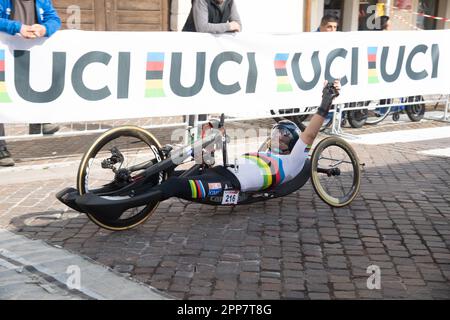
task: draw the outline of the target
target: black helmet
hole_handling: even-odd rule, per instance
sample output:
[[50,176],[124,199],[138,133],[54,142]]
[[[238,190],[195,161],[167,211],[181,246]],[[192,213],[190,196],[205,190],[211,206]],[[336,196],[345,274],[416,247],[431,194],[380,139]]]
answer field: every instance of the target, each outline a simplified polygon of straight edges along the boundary
[[289,154],[298,140],[301,132],[298,126],[294,122],[287,120],[282,120],[273,126],[271,134],[271,152],[275,153],[284,154]]

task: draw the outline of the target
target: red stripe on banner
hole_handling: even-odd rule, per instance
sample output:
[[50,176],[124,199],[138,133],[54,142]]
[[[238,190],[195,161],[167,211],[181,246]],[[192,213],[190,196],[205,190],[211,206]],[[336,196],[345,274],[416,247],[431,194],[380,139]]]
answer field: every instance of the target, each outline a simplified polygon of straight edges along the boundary
[[286,67],[286,65],[287,61],[285,60],[275,60],[275,68],[278,69],[285,69]]
[[377,58],[376,54],[369,54],[368,57],[368,61],[371,62],[376,62],[376,56]]
[[4,60],[0,60],[0,71],[5,71],[5,61]]
[[147,71],[163,71],[164,67],[164,62],[147,62]]

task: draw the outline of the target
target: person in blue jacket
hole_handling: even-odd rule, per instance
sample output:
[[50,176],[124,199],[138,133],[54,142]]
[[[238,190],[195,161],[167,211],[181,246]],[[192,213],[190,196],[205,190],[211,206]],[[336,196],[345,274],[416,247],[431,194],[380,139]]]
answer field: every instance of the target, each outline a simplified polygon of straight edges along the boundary
[[[52,4],[51,0],[0,0],[0,32],[5,32],[11,35],[19,34],[26,39],[31,39],[43,37],[49,37],[61,28],[61,21],[57,13]],[[5,141],[0,139],[0,166],[13,166],[14,162],[8,150],[7,150]],[[51,134],[59,130],[59,126],[52,124],[43,124],[42,127],[43,134]],[[30,124],[30,133],[39,133],[41,124]],[[0,136],[4,136],[4,125],[0,123]]]
[[0,31],[13,35],[18,33],[27,38],[49,37],[61,28],[61,21],[57,13],[52,4],[51,0],[0,0]]

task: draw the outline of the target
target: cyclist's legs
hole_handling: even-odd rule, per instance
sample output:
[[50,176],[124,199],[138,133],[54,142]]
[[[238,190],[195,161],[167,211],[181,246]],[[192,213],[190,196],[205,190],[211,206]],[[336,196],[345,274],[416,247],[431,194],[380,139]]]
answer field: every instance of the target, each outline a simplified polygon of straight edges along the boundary
[[162,201],[172,197],[176,197],[188,200],[206,198],[210,196],[217,196],[222,194],[225,189],[236,187],[235,182],[225,176],[220,174],[216,170],[215,169],[218,168],[209,169],[203,174],[186,178],[184,177],[171,177],[160,185],[153,187],[152,190],[159,191],[161,195],[159,200]]

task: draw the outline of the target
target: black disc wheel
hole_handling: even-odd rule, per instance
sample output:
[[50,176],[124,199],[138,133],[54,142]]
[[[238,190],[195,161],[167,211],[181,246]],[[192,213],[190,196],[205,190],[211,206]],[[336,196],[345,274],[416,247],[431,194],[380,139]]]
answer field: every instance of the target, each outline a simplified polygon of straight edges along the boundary
[[359,192],[361,171],[358,158],[352,147],[342,139],[337,137],[330,137],[321,141],[314,149],[311,159],[311,178],[314,189],[320,198],[329,205],[333,207],[342,207],[347,205],[352,202]]
[[426,105],[422,102],[424,101],[423,96],[419,95],[417,96],[412,96],[408,97],[407,102],[410,103],[417,102],[417,104],[414,104],[406,106],[406,112],[408,117],[411,121],[416,122],[420,121],[424,117]]
[[[102,134],[92,145],[82,158],[78,171],[77,180],[77,187],[80,194],[91,193],[112,200],[118,200],[132,197],[142,191],[147,190],[153,185],[161,184],[166,178],[166,174],[162,172],[150,177],[144,177],[143,170],[163,160],[163,154],[158,140],[145,129],[134,126],[122,126],[110,130]],[[111,230],[126,230],[134,227],[146,221],[158,206],[159,202],[155,201],[139,207],[127,209],[118,216],[112,216],[87,213],[88,217],[96,224],[103,228]]]
[[369,111],[370,110],[363,108],[366,107],[369,103],[369,101],[363,101],[359,102],[354,102],[349,104],[349,107],[352,108],[358,107],[362,109],[351,110],[347,111],[347,119],[349,123],[352,128],[360,128],[365,125],[368,119]]

